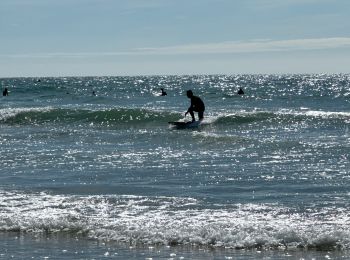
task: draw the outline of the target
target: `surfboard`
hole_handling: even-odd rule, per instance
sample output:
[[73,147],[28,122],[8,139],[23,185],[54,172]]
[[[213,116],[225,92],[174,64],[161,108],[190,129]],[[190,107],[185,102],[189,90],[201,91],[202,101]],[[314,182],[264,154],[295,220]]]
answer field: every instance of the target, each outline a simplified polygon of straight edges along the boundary
[[167,122],[171,125],[177,128],[192,128],[199,127],[200,123],[201,123],[200,121],[196,121],[192,122],[193,121],[183,122],[179,121],[176,121],[172,122]]

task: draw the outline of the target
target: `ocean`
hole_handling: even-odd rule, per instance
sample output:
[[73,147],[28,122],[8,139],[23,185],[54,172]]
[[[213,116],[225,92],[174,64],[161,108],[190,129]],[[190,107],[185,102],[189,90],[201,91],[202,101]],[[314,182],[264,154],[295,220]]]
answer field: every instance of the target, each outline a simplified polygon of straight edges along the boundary
[[[0,87],[9,89],[9,96],[0,96],[0,239],[2,247],[0,259],[276,259],[350,259],[350,74],[315,74],[311,75],[209,75],[187,76],[86,77],[28,78],[0,78]],[[185,94],[190,89],[203,100],[206,106],[203,123],[198,127],[189,129],[177,129],[170,126],[168,121],[191,120],[184,115],[190,103]],[[245,95],[236,95],[240,87],[244,90]],[[167,96],[160,96],[161,88],[167,92]]]

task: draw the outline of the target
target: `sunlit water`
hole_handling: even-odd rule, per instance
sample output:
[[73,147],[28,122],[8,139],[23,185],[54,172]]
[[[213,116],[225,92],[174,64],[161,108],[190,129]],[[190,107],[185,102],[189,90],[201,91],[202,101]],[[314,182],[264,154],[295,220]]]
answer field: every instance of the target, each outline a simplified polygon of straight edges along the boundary
[[[10,96],[0,98],[0,157],[2,165],[0,172],[0,239],[5,246],[0,258],[46,257],[51,258],[110,258],[237,259],[261,258],[272,259],[326,257],[330,258],[350,257],[350,131],[350,75],[244,75],[236,76],[93,77],[87,78],[0,78],[1,87],[10,89]],[[206,103],[205,120],[199,128],[178,130],[168,126],[168,121],[191,120],[183,115],[190,103],[185,93],[189,88]],[[241,96],[235,94],[241,86],[246,93]],[[168,95],[159,97],[160,88],[164,88]]]

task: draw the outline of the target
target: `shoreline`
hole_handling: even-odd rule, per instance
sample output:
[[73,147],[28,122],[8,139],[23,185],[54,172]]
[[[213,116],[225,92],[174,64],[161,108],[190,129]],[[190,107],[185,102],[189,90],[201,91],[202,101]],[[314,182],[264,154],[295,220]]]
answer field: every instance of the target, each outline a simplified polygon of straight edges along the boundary
[[0,254],[0,258],[6,259],[10,258],[15,259],[31,258],[60,259],[70,259],[74,258],[87,259],[113,258],[130,259],[130,258],[137,259],[251,259],[266,258],[275,260],[280,259],[317,259],[321,258],[334,259],[342,258],[350,256],[350,250],[335,250],[327,251],[312,249],[308,250],[295,248],[296,249],[243,249],[223,248],[195,246],[186,246],[178,245],[174,246],[152,245],[142,245],[132,246],[125,243],[113,242],[106,242],[95,240],[82,236],[71,236],[68,234],[52,234],[34,233],[12,232],[0,232],[0,242],[3,246],[3,250]]

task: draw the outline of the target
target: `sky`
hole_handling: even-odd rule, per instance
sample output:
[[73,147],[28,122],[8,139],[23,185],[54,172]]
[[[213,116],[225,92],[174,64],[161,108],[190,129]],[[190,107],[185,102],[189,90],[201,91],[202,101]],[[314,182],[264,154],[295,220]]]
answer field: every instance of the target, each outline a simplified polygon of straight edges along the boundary
[[87,76],[111,76],[209,74],[261,74],[310,73],[350,73],[350,0],[344,0],[0,0],[0,77]]

